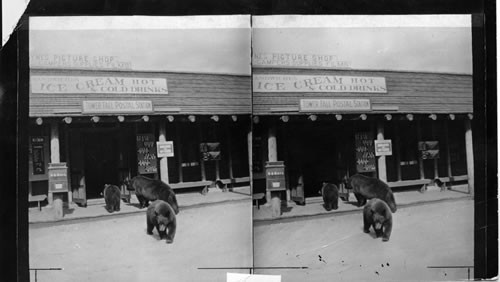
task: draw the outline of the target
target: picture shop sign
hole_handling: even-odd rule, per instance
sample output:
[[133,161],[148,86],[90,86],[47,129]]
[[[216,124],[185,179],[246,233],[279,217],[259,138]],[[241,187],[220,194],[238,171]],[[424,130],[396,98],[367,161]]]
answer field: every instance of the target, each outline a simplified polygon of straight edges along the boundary
[[385,79],[384,77],[372,77],[350,76],[338,76],[320,75],[316,76],[308,75],[253,75],[253,91],[256,92],[339,92],[362,93],[387,93],[387,89]]
[[267,66],[298,67],[327,68],[340,68],[344,69],[346,68],[350,68],[350,62],[338,60],[337,56],[333,55],[304,54],[293,53],[256,53],[253,55],[252,64],[255,66],[262,66],[269,67]]
[[168,94],[167,83],[166,78],[123,77],[106,76],[61,76],[39,75],[32,75],[30,81],[32,93],[48,93],[55,94],[59,93],[63,94],[68,93],[87,94],[91,93],[114,94],[112,93],[121,94],[133,93],[136,94]]
[[126,61],[117,56],[99,55],[71,54],[34,54],[30,56],[30,67],[35,68],[55,68],[59,69],[63,68],[68,69],[113,70],[132,70],[132,64],[130,61]]

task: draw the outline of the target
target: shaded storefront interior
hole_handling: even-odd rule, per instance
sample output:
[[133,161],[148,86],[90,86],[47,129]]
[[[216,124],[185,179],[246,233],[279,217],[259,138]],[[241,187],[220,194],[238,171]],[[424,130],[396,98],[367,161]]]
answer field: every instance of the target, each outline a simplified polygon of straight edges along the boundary
[[[170,184],[175,191],[206,191],[211,187],[221,187],[241,185],[249,185],[248,137],[250,133],[250,77],[242,75],[158,72],[55,70],[31,68],[30,109],[30,170],[30,202],[52,202],[52,193],[48,184],[48,171],[51,163],[64,163],[67,168],[69,185],[68,193],[64,195],[64,202],[74,202],[85,206],[88,199],[100,198],[104,184],[112,184],[120,186],[124,179],[140,175],[162,180]],[[158,157],[160,148],[168,153],[168,157]]]
[[[303,203],[307,197],[317,197],[324,181],[334,183],[343,189],[343,179],[357,173],[379,178],[387,182],[395,192],[406,189],[419,189],[424,185],[432,184],[436,177],[447,185],[468,184],[469,192],[473,194],[472,127],[472,75],[414,72],[372,71],[254,67],[253,123],[254,143],[254,193],[266,193],[269,201],[270,193],[266,191],[265,174],[265,162],[284,161],[287,191],[281,194],[281,198]],[[377,156],[376,151],[389,148],[389,154]],[[375,148],[375,141],[380,142],[380,147]]]

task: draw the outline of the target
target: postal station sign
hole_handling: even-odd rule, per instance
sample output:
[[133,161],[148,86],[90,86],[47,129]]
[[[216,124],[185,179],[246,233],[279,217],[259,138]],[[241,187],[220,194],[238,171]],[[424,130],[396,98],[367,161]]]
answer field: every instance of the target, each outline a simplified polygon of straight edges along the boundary
[[63,94],[68,93],[87,94],[91,93],[114,94],[125,94],[129,93],[140,94],[168,94],[167,83],[166,78],[123,77],[107,76],[66,76],[44,75],[32,75],[30,80],[32,93],[50,93],[55,94],[59,93]]
[[300,112],[327,112],[352,111],[359,112],[371,110],[370,99],[301,99],[299,109]]
[[261,75],[253,75],[253,91],[256,92],[339,92],[362,93],[387,93],[386,81],[384,77],[372,77],[350,76],[312,75],[270,75],[265,74]]

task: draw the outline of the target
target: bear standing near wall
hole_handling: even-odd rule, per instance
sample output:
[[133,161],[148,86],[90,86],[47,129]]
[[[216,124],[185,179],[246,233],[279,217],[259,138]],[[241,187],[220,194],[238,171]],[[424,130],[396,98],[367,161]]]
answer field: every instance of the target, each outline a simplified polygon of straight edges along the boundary
[[162,200],[168,203],[172,207],[176,214],[178,214],[179,210],[175,194],[173,190],[169,185],[165,183],[160,180],[153,179],[142,176],[137,176],[129,180],[125,180],[123,184],[127,185],[127,190],[134,191],[140,204],[140,208],[148,206],[148,201]]
[[358,202],[358,206],[362,206],[366,203],[367,199],[377,198],[382,200],[386,202],[390,208],[393,213],[396,212],[397,208],[393,193],[389,186],[384,182],[376,178],[369,177],[359,174],[357,174],[352,176],[348,179],[346,184],[346,188],[352,189],[355,196]]
[[335,184],[324,182],[322,187],[321,192],[324,202],[324,206],[327,211],[333,210],[337,210],[338,208],[338,203],[339,193],[338,188]]
[[392,218],[392,214],[387,204],[383,201],[379,199],[375,198],[369,201],[365,206],[363,212],[364,230],[365,234],[370,232],[370,228],[372,225],[378,239],[381,235],[383,241],[388,241],[391,235],[392,227],[393,223]]
[[103,196],[105,200],[106,208],[107,211],[111,213],[111,212],[116,211],[120,211],[120,206],[121,194],[120,190],[117,186],[108,184],[105,184],[103,192]]
[[176,218],[175,213],[173,209],[167,202],[160,200],[156,200],[149,206],[146,213],[147,217],[147,234],[152,235],[155,226],[161,239],[166,235],[166,244],[173,243],[176,231]]

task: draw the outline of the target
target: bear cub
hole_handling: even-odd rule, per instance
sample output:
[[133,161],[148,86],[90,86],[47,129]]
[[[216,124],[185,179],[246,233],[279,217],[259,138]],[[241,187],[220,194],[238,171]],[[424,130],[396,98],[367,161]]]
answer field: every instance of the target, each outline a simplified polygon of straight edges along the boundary
[[102,193],[105,200],[106,210],[111,213],[114,211],[120,211],[120,207],[121,193],[119,188],[115,185],[105,184],[104,188],[103,193]]
[[338,188],[335,184],[324,182],[320,192],[323,198],[324,203],[324,207],[327,211],[336,210],[338,209],[338,204],[339,192]]
[[166,237],[166,243],[168,244],[173,243],[176,231],[176,217],[175,212],[168,202],[161,200],[156,200],[150,204],[146,211],[147,221],[147,234],[152,235],[155,226],[157,230],[161,241],[162,237]]
[[368,201],[364,208],[363,213],[364,226],[363,229],[366,234],[370,232],[370,228],[372,225],[378,239],[381,235],[383,241],[389,241],[391,234],[393,222],[392,219],[392,214],[388,205],[383,201],[379,199],[375,198]]

